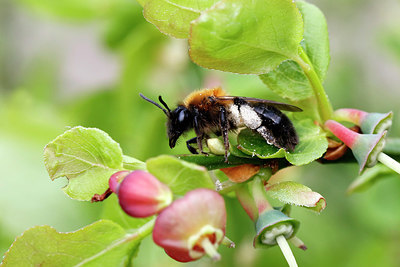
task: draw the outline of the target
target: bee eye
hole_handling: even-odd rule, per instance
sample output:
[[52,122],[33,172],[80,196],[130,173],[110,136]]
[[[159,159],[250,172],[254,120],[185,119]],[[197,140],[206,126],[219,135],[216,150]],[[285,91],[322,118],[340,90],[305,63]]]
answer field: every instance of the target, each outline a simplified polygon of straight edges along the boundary
[[179,122],[183,122],[186,118],[187,116],[185,115],[187,115],[185,111],[183,110],[179,113],[178,120]]

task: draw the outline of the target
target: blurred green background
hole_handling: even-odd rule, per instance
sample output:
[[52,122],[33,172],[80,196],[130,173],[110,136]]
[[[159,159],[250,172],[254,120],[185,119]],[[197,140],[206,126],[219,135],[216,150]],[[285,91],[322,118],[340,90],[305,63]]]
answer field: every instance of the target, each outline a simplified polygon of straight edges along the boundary
[[[142,160],[161,154],[186,152],[182,142],[173,152],[169,149],[165,131],[164,114],[138,97],[139,91],[152,98],[161,94],[171,106],[192,90],[215,84],[221,84],[232,94],[277,99],[255,76],[229,74],[201,69],[189,61],[186,41],[166,37],[142,17],[142,8],[133,0],[17,0],[1,0],[0,6],[0,254],[4,254],[16,236],[34,225],[51,225],[59,231],[73,231],[100,218],[104,203],[90,204],[69,199],[60,189],[67,181],[61,179],[51,182],[44,168],[42,154],[44,146],[69,127],[78,125],[101,128],[122,145],[124,153]],[[300,266],[400,266],[400,179],[396,175],[381,181],[364,193],[346,196],[345,190],[358,173],[358,166],[350,164],[328,166],[315,163],[305,167],[288,169],[285,173],[287,179],[300,181],[326,197],[328,208],[319,216],[296,207],[292,215],[302,223],[298,236],[305,242],[309,249],[305,252],[295,248],[294,253]],[[367,0],[339,1],[320,0],[315,2],[327,16],[331,45],[331,65],[325,85],[334,107],[352,107],[379,112],[395,111],[395,120],[390,136],[400,136],[400,2],[393,0],[379,1]],[[253,226],[235,199],[227,199],[228,218],[227,234],[237,245],[236,249],[219,248],[224,259],[214,265],[207,257],[188,266],[287,266],[278,248],[266,250],[254,250],[252,246]],[[182,265],[169,258],[147,238],[141,247],[134,266],[175,266]]]

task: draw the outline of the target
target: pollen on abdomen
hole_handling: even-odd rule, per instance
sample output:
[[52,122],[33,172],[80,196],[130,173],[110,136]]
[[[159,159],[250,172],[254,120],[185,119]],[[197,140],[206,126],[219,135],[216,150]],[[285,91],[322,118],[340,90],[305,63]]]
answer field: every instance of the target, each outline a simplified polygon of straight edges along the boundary
[[261,126],[262,122],[261,118],[259,116],[253,109],[253,108],[248,105],[241,105],[240,108],[240,114],[243,121],[246,126],[251,129],[256,129]]

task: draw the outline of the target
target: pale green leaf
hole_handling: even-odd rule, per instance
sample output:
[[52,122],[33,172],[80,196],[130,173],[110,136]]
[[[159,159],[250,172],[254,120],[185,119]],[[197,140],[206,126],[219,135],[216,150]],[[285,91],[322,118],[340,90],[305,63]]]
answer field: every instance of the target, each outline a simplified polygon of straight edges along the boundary
[[178,38],[188,38],[189,36],[190,22],[198,18],[203,10],[205,10],[215,4],[219,0],[146,0],[139,1],[144,7],[144,15],[147,20],[153,24],[163,33]]
[[126,233],[122,227],[108,220],[101,220],[74,232],[64,233],[57,232],[54,228],[47,226],[36,226],[25,231],[21,236],[17,237],[9,250],[5,255],[3,262],[4,266],[107,266],[124,266],[129,260],[131,252],[137,247],[139,241],[124,242],[126,238]]
[[61,177],[68,177],[68,184],[63,190],[72,198],[80,200],[90,200],[95,193],[102,194],[108,187],[108,180],[111,175],[123,168],[122,152],[120,146],[111,137],[101,130],[94,128],[86,128],[78,126],[71,129],[59,136],[45,147],[44,154],[44,160],[46,168],[52,180]]
[[195,63],[203,67],[238,73],[259,74],[266,73],[274,69],[284,60],[297,58],[298,54],[298,46],[303,37],[303,22],[299,11],[292,0],[255,0],[251,1],[243,0],[222,0],[211,8],[202,13],[200,17],[192,22],[191,32],[189,41],[190,45],[190,56]]
[[146,162],[148,171],[158,178],[162,182],[168,185],[172,191],[175,195],[182,196],[186,194],[186,192],[193,190],[197,188],[208,188],[213,189],[215,188],[210,176],[209,175],[207,169],[201,166],[178,159],[177,157],[163,155],[150,159]]
[[292,205],[301,206],[309,209],[319,213],[326,207],[326,202],[324,198],[318,193],[313,191],[309,188],[301,184],[292,181],[288,181],[271,185],[267,187],[267,194],[271,197],[277,199],[282,202],[288,204]]
[[[327,72],[330,60],[329,49],[329,40],[326,21],[323,14],[315,5],[305,2],[298,1],[297,6],[302,14],[304,25],[304,39],[301,43],[301,45],[308,56],[317,74],[321,81],[324,80]],[[312,96],[313,91],[308,80],[300,66],[292,60],[289,60],[284,62],[276,69],[266,74],[260,75],[261,80],[273,91],[283,97],[294,101],[298,101],[306,99]]]

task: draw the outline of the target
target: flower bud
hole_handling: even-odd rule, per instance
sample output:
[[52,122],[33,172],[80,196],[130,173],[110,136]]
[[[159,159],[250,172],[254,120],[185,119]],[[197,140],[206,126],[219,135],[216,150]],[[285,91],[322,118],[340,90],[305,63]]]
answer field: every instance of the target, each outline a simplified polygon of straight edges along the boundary
[[298,230],[299,226],[299,221],[289,217],[280,211],[273,209],[268,211],[261,214],[256,222],[256,236],[253,242],[254,247],[264,247],[266,248],[271,247],[277,244],[276,237],[282,235],[287,239],[291,238],[295,235]]
[[151,216],[157,214],[172,202],[172,193],[168,186],[162,183],[149,173],[141,170],[136,170],[127,175],[123,180],[117,189],[120,206],[127,214],[133,217],[139,217],[139,218]]
[[183,262],[187,262],[196,260],[207,254],[214,260],[218,260],[220,256],[216,250],[218,246],[223,240],[225,235],[226,219],[226,213],[224,200],[217,192],[207,189],[196,189],[188,193],[182,198],[175,201],[158,215],[156,220],[153,232],[153,239],[156,244],[162,247],[169,256],[178,261]]
[[385,139],[386,131],[379,134],[360,134],[349,129],[341,124],[337,122],[332,120],[325,121],[325,126],[338,138],[346,145],[352,150],[354,156],[358,162],[360,167],[359,171],[360,173],[366,167],[370,167],[374,166],[377,162],[378,155],[381,153],[385,143]]
[[110,177],[109,182],[109,187],[111,190],[113,192],[117,194],[118,192],[117,193],[120,184],[122,181],[131,171],[123,170],[125,171],[120,171],[115,173]]
[[360,126],[362,133],[369,134],[374,134],[381,133],[386,130],[387,130],[391,127],[392,123],[393,112],[383,113],[370,113],[363,111],[355,109],[339,109],[334,112],[333,116],[334,116],[335,120],[351,122],[359,126]]

